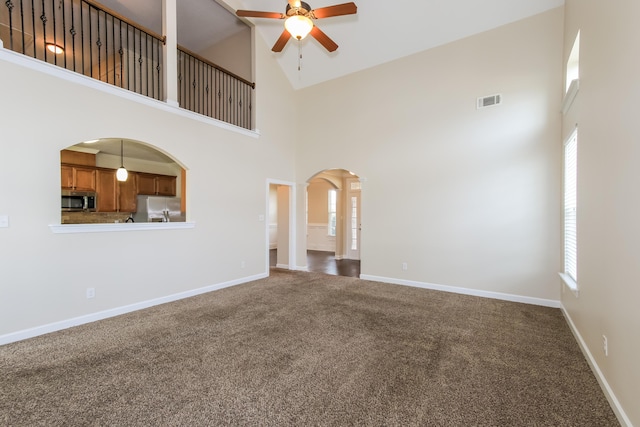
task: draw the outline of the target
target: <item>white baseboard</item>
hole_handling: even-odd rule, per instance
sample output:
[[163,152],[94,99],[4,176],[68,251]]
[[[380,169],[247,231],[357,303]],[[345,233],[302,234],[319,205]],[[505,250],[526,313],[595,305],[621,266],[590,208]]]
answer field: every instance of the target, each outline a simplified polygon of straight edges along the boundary
[[613,392],[601,370],[582,337],[564,306],[561,307],[562,312],[571,330],[595,376],[603,392],[622,427],[633,427],[632,423],[624,411],[620,403]]
[[556,308],[562,307],[560,301],[502,293],[465,288],[421,282],[392,278],[360,274],[360,278],[364,280],[368,280],[380,282],[428,289],[475,296],[523,303]]
[[295,271],[308,272],[309,271],[307,266],[297,266],[291,267],[287,264],[277,264],[276,263],[275,268],[289,270]]
[[307,246],[307,250],[319,251],[328,252],[332,252],[332,254],[335,250],[335,244],[330,243],[314,242],[308,242]]
[[268,273],[262,273],[257,275],[242,278],[218,284],[166,296],[129,305],[106,310],[48,324],[28,329],[7,334],[0,336],[0,345],[3,345],[61,330],[76,326],[93,322],[162,304],[179,300],[225,288],[249,282],[268,277]]

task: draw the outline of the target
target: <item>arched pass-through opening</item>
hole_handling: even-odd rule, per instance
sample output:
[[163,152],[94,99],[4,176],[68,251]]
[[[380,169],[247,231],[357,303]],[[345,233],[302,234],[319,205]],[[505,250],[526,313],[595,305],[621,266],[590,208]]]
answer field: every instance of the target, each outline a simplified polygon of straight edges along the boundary
[[149,144],[124,138],[102,138],[97,140],[83,142],[68,147],[60,151],[61,191],[61,224],[96,224],[117,223],[186,222],[186,169],[170,155]]
[[306,221],[307,243],[307,270],[336,275],[359,277],[360,273],[361,221],[361,182],[359,177],[353,172],[343,169],[327,169],[316,174],[307,180]]

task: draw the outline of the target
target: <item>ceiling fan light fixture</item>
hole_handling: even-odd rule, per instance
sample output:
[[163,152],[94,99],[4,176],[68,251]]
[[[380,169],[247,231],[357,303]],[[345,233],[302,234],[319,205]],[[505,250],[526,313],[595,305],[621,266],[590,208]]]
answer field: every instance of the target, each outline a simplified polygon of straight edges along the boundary
[[305,16],[301,15],[293,15],[286,19],[284,25],[287,31],[296,39],[301,40],[305,38],[311,31],[314,25],[311,19]]

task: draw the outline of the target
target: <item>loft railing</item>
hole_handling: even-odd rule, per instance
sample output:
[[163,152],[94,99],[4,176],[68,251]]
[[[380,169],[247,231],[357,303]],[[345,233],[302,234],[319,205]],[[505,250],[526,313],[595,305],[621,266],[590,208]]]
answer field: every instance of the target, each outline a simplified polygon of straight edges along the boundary
[[0,34],[5,47],[32,57],[158,100],[163,99],[162,65],[163,38],[92,1],[86,0],[6,0],[0,18]]
[[247,81],[197,55],[179,46],[178,51],[178,100],[180,107],[242,127],[251,129],[252,91],[256,84]]
[[[0,38],[6,48],[134,92],[159,100],[165,100],[164,88],[163,59],[164,37],[154,33],[92,0],[3,0],[0,6]],[[251,104],[253,84],[180,47],[178,51],[178,94],[180,107],[251,130]]]

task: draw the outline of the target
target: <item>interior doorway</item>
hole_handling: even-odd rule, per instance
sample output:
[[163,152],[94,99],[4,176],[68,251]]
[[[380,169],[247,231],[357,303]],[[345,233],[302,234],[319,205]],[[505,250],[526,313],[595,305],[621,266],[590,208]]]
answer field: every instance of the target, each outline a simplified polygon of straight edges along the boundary
[[308,271],[316,271],[336,275],[359,277],[360,273],[361,221],[361,187],[360,178],[353,172],[342,169],[329,169],[316,174],[307,181],[306,204],[307,264]]
[[268,218],[266,218],[267,248],[267,272],[272,267],[294,270],[296,265],[295,248],[295,191],[295,184],[281,181],[268,180],[267,185],[267,206]]

